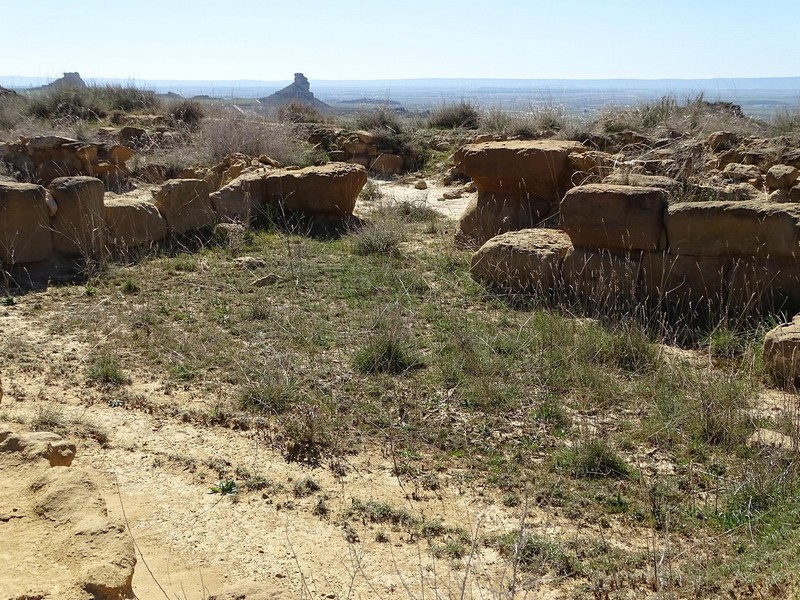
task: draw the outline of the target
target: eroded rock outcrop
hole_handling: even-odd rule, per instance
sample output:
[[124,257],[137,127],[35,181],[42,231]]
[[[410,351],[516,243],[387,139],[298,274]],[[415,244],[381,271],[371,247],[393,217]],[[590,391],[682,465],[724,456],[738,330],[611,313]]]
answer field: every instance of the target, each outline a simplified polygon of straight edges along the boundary
[[106,226],[106,236],[109,249],[115,252],[124,252],[133,248],[146,247],[165,239],[167,232],[166,222],[157,208],[150,199],[140,196],[109,196],[104,199],[104,215]]
[[62,600],[117,600],[133,597],[132,580],[136,560],[132,541],[125,531],[123,524],[109,518],[104,499],[94,474],[90,470],[72,464],[76,446],[51,433],[17,433],[0,430],[0,478],[5,483],[0,488],[0,537],[3,541],[0,551],[0,589],[2,598],[58,598]]
[[216,220],[216,215],[213,209],[209,195],[209,186],[205,180],[197,179],[174,179],[166,182],[152,192],[154,205],[165,220],[169,231],[176,234],[183,234],[193,230],[198,230],[212,225]]
[[21,264],[45,261],[53,255],[53,245],[50,220],[50,210],[48,206],[46,191],[43,187],[34,184],[20,183],[0,182],[0,262],[7,264]]
[[0,143],[0,160],[8,165],[12,170],[37,183],[48,186],[54,178],[81,175],[96,177],[102,180],[109,189],[121,185],[130,173],[125,163],[134,156],[134,151],[130,148],[120,145],[90,143],[59,136],[36,136],[29,138],[21,138],[17,142]]
[[546,140],[531,141],[501,141],[470,144],[460,149],[454,157],[455,167],[472,177],[478,191],[477,200],[468,206],[459,223],[455,241],[465,246],[479,246],[492,237],[504,232],[534,227],[553,214],[565,191],[572,187],[571,179],[575,157],[570,162],[570,155],[586,150],[580,143]]
[[775,379],[778,383],[789,386],[797,385],[800,381],[800,315],[794,317],[792,322],[778,326],[766,334],[763,346],[765,371]]
[[571,238],[575,246],[629,250],[654,251],[664,247],[664,213],[667,207],[668,195],[661,189],[649,187],[639,187],[605,184],[589,184],[568,190],[561,203],[561,227]]

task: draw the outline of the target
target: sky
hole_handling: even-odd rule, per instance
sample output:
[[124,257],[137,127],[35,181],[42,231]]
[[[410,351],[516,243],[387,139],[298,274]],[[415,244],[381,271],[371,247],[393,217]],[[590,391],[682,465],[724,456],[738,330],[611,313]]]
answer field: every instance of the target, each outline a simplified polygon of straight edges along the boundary
[[455,0],[179,0],[0,0],[0,29],[4,52],[0,53],[0,76],[58,77],[65,71],[78,71],[85,79],[116,78],[140,82],[160,80],[237,80],[290,81],[297,70],[313,80],[385,80],[414,78],[635,79],[766,77],[800,76],[800,1],[794,0]]

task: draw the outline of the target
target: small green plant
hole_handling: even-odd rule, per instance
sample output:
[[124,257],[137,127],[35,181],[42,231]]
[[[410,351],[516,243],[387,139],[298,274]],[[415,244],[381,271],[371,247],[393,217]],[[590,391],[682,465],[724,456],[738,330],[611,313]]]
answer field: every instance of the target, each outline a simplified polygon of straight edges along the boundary
[[580,572],[575,560],[558,540],[547,537],[525,532],[513,532],[500,537],[496,542],[499,552],[507,559],[516,563],[524,570],[530,572],[542,572],[551,569],[559,576],[568,576]]
[[414,348],[410,337],[397,322],[383,319],[379,322],[369,339],[365,347],[355,353],[353,360],[355,368],[363,373],[377,373],[381,372],[397,374],[423,366],[423,362]]
[[322,519],[327,518],[330,514],[330,509],[324,496],[318,497],[318,499],[313,509],[312,510],[312,514]]
[[109,354],[103,354],[95,358],[87,368],[86,373],[87,379],[96,383],[116,386],[125,384],[130,382],[130,379],[123,370],[119,360],[116,356]]
[[378,529],[375,533],[375,541],[379,543],[387,543],[390,541],[390,537],[386,531],[382,529]]
[[293,494],[296,498],[304,497],[315,493],[321,490],[321,488],[318,482],[312,478],[308,477],[294,483],[292,488]]
[[298,391],[297,384],[286,374],[271,371],[267,371],[258,375],[256,379],[245,385],[241,391],[239,400],[242,407],[247,410],[272,414],[282,414],[294,403],[298,401]]
[[140,290],[139,284],[134,280],[129,277],[124,279],[120,287],[121,290],[124,294],[131,295],[138,293]]
[[211,486],[208,493],[224,495],[235,495],[238,493],[238,489],[236,481],[232,479],[223,479],[218,482],[218,484]]
[[604,477],[627,479],[631,474],[631,469],[627,464],[603,438],[593,438],[579,444],[565,453],[559,462],[565,466],[574,477],[604,478]]

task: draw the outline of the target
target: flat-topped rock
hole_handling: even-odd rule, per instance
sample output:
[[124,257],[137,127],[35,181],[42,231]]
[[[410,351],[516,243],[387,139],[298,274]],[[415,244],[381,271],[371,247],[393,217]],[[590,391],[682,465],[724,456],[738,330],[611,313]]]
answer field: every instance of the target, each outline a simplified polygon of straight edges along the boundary
[[561,284],[561,268],[564,258],[572,247],[570,239],[564,232],[552,229],[537,228],[508,232],[494,237],[486,242],[472,257],[470,272],[474,279],[505,291],[516,293],[545,292],[553,290]]
[[660,188],[601,184],[588,184],[569,190],[560,204],[561,227],[570,237],[575,246],[605,249],[655,251],[664,246],[664,215],[668,202],[668,193]]
[[539,140],[527,141],[512,140],[514,141],[495,141],[469,144],[461,148],[454,157],[455,166],[472,178],[480,192],[518,193],[528,197],[536,197],[557,202],[572,185],[570,179],[573,171],[569,159],[570,153],[581,152],[587,150],[581,143],[569,141]]
[[754,256],[776,258],[790,258],[800,255],[800,209],[794,205],[753,201],[709,201],[680,203],[670,206],[665,217],[665,225],[671,254],[701,256]]
[[303,212],[313,215],[335,218],[340,218],[351,215],[355,207],[357,197],[367,180],[367,171],[363,166],[347,163],[331,163],[321,166],[315,166],[294,170],[282,170],[271,172],[265,177],[266,185],[265,202],[286,210]]

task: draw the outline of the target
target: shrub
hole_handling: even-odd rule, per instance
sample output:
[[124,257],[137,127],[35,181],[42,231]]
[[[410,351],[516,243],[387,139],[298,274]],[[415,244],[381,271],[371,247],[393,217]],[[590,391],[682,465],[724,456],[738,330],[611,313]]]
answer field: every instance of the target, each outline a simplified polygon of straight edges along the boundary
[[263,118],[253,116],[231,115],[205,119],[202,125],[204,151],[212,161],[219,161],[234,153],[241,153],[251,156],[266,155],[284,165],[307,165],[311,156],[309,145],[302,140],[293,126],[266,122]]
[[607,477],[626,479],[630,476],[630,468],[604,439],[595,438],[583,442],[566,452],[561,461],[573,476],[580,477],[596,478]]
[[356,119],[356,124],[359,129],[370,130],[387,130],[395,134],[401,133],[404,128],[399,116],[390,107],[382,106],[376,109],[359,113]]
[[119,385],[127,383],[131,380],[124,372],[116,356],[110,355],[100,355],[87,367],[86,377],[91,381],[111,385]]
[[770,123],[770,127],[775,135],[782,135],[800,132],[800,109],[783,109],[777,111]]
[[106,116],[106,112],[101,106],[97,104],[89,89],[64,88],[43,90],[32,95],[28,108],[28,114],[41,119],[50,119],[71,118],[87,120],[96,120]]
[[369,179],[360,192],[358,197],[360,201],[372,202],[383,198],[384,194],[379,185],[373,180]]
[[170,108],[169,114],[173,121],[180,125],[183,125],[192,129],[197,127],[206,115],[206,111],[200,102],[192,100],[182,100]]
[[399,223],[388,220],[366,225],[351,237],[352,249],[354,254],[362,256],[378,255],[391,256],[398,254],[399,245],[405,238],[405,234]]
[[278,121],[285,123],[322,123],[324,119],[323,115],[315,108],[311,105],[300,102],[293,102],[288,104],[280,106],[277,111]]
[[160,105],[160,101],[155,92],[152,90],[143,89],[132,86],[125,86],[109,84],[92,88],[94,95],[105,102],[111,110],[118,110],[127,112],[131,112],[137,110],[150,110],[157,109]]
[[422,362],[415,349],[408,334],[403,330],[400,323],[393,319],[382,319],[376,326],[365,347],[355,353],[353,360],[355,368],[363,373],[375,373],[382,372],[398,374],[422,366]]
[[461,100],[460,102],[452,104],[445,103],[440,107],[432,112],[428,120],[428,127],[444,129],[478,129],[480,122],[480,113],[475,105],[469,101]]

